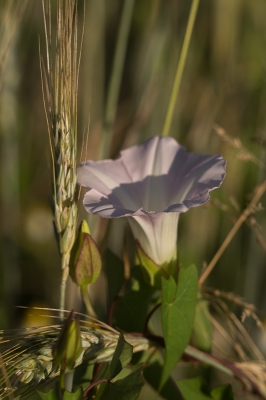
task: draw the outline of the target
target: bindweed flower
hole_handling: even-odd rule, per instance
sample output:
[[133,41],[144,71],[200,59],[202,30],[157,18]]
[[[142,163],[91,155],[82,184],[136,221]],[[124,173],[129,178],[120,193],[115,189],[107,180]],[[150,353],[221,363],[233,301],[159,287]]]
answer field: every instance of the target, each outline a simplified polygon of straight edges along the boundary
[[172,261],[176,254],[177,226],[180,213],[185,212],[190,208],[198,206],[208,201],[210,191],[220,186],[225,176],[225,161],[221,155],[212,156],[200,155],[189,153],[171,137],[160,137],[156,136],[139,145],[134,146],[122,151],[119,158],[115,160],[89,161],[82,164],[78,170],[78,183],[90,190],[85,195],[83,203],[89,213],[99,215],[105,218],[114,218],[127,217],[135,238],[143,250],[158,266],[162,266]]

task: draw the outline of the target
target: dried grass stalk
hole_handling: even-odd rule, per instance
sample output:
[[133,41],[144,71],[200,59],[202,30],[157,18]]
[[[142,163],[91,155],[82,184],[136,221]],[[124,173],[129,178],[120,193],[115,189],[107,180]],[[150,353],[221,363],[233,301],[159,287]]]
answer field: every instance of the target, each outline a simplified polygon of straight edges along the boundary
[[205,269],[202,274],[199,280],[199,285],[202,286],[204,282],[207,278],[217,263],[223,253],[237,232],[241,226],[247,219],[253,213],[257,206],[257,204],[265,192],[266,190],[266,179],[257,189],[254,196],[249,204],[239,217],[230,231],[222,244],[218,250],[209,264]]
[[251,161],[255,163],[258,166],[262,168],[266,168],[263,162],[259,159],[252,153],[246,149],[239,138],[235,138],[227,134],[225,130],[221,127],[219,125],[215,125],[214,128],[217,134],[223,141],[227,143],[233,148],[237,151],[237,158],[243,161]]

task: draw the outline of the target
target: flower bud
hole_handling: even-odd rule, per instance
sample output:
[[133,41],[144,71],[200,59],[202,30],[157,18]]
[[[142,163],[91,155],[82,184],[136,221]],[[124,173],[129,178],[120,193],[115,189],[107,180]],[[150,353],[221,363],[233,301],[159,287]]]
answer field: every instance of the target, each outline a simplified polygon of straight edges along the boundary
[[63,371],[67,370],[71,370],[74,368],[76,360],[78,359],[82,352],[82,346],[80,329],[79,322],[75,317],[73,320],[73,312],[71,312],[69,316],[65,321],[60,334],[52,350],[53,358],[56,364],[58,364]]
[[79,286],[85,286],[96,281],[100,274],[102,266],[102,262],[100,253],[97,246],[95,242],[90,234],[89,228],[87,223],[84,219],[80,225],[78,231],[76,239],[71,253],[70,264],[70,275],[73,281]]

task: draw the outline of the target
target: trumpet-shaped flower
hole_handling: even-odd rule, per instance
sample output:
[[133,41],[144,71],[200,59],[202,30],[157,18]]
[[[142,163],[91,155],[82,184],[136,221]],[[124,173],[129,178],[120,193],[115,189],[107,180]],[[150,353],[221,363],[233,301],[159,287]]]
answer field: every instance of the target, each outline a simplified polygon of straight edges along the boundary
[[190,208],[198,206],[209,200],[209,192],[221,185],[225,175],[225,161],[220,155],[212,156],[200,155],[189,153],[171,137],[160,137],[156,136],[139,145],[134,146],[122,151],[119,158],[115,160],[89,161],[82,164],[78,170],[78,184],[90,189],[85,195],[83,203],[88,213],[100,215],[105,218],[114,218],[127,217],[135,238],[145,252],[154,262],[160,266],[171,261],[174,257],[177,239],[177,226],[180,213],[185,212]]

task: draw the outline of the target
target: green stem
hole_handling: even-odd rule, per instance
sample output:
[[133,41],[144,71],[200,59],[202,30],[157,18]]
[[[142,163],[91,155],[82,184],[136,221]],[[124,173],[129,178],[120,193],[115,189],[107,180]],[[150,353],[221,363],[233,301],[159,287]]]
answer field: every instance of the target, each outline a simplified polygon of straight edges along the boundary
[[97,316],[91,304],[88,293],[86,284],[85,286],[81,286],[81,296],[85,305],[86,309],[88,313],[91,317],[97,318]]
[[60,369],[60,378],[59,376],[60,385],[61,393],[63,393],[65,389],[65,371],[62,369]]
[[64,254],[61,255],[61,275],[60,294],[60,310],[59,314],[61,322],[65,321],[64,320],[65,301],[66,293],[66,284],[69,272],[69,266],[68,268],[69,262],[69,256],[70,253],[67,254],[69,255]]
[[101,158],[108,158],[110,153],[111,139],[112,129],[116,114],[117,105],[120,88],[121,84],[123,67],[124,65],[126,51],[129,32],[132,16],[134,4],[135,0],[125,0],[121,18],[117,41],[114,58],[112,69],[110,82],[108,90],[106,108],[104,120],[103,134],[102,143],[101,154]]
[[181,51],[180,57],[177,68],[176,72],[175,79],[171,95],[168,106],[167,113],[164,125],[162,136],[167,136],[169,133],[171,125],[173,118],[174,109],[179,90],[180,85],[184,69],[184,67],[187,56],[189,45],[193,29],[199,3],[199,0],[193,0],[192,3],[184,40]]
[[66,282],[62,280],[61,279],[60,290],[60,310],[59,314],[61,322],[63,322],[64,318],[64,311],[63,311],[65,308],[65,298],[66,286]]

